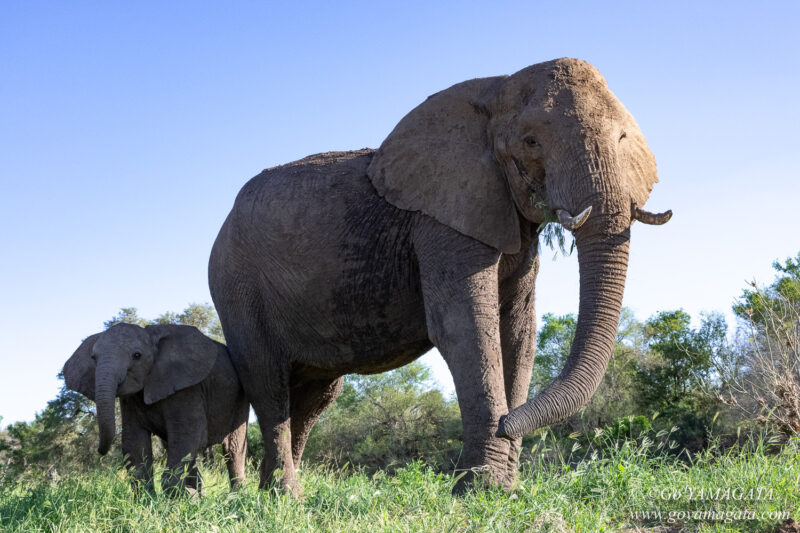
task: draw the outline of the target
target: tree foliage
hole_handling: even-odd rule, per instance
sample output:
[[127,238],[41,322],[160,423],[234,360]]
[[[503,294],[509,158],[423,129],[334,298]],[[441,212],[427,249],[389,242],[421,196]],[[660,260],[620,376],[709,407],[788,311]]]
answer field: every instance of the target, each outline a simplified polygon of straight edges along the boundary
[[569,314],[558,316],[550,312],[542,316],[542,325],[537,336],[537,348],[530,392],[531,396],[539,392],[558,376],[566,361],[569,354],[576,329],[577,321],[574,314]]
[[224,337],[219,319],[213,305],[209,304],[190,303],[182,312],[166,311],[153,320],[140,317],[137,308],[133,307],[121,308],[119,312],[110,319],[104,322],[104,330],[118,323],[126,323],[144,326],[155,324],[178,324],[194,326],[206,335],[223,343]]
[[[635,400],[636,392],[632,386],[637,368],[636,364],[643,356],[643,325],[637,321],[630,309],[622,308],[618,332],[607,371],[597,391],[585,408],[567,421],[568,432],[582,428],[587,424],[597,427],[608,424],[617,418],[634,412],[638,405]],[[559,316],[549,313],[544,315],[537,339],[537,351],[531,385],[531,396],[538,393],[558,376],[565,364],[570,352],[577,325],[576,315],[568,314]]]
[[660,363],[649,367],[647,372],[641,372],[639,376],[647,404],[657,410],[678,401],[695,388],[697,380],[708,378],[716,347],[723,345],[727,334],[727,324],[721,315],[708,315],[703,317],[700,329],[691,328],[691,316],[682,310],[660,312],[645,323],[645,333],[649,349],[660,357]]
[[775,261],[772,266],[778,273],[773,283],[766,287],[759,287],[754,281],[750,284],[752,288],[744,289],[733,309],[737,316],[746,322],[753,322],[762,327],[766,327],[770,320],[775,318],[776,314],[782,314],[784,305],[800,306],[800,252],[796,258],[787,258],[785,262]]
[[783,263],[777,261],[772,264],[778,274],[772,284],[762,288],[753,282],[749,288],[745,289],[733,308],[740,320],[738,346],[724,373],[726,400],[749,416],[775,427],[785,435],[800,435],[800,253],[796,258],[789,258]]
[[79,393],[62,388],[58,396],[49,402],[43,411],[37,414],[32,422],[17,422],[6,428],[4,434],[0,434],[0,456],[4,469],[2,478],[17,479],[29,470],[39,473],[47,472],[52,479],[57,479],[61,470],[84,470],[100,463],[97,451],[99,440],[94,403]]
[[155,319],[154,323],[161,324],[180,324],[194,326],[206,335],[213,339],[224,343],[224,336],[220,322],[215,309],[211,304],[204,304],[192,303],[179,313],[169,312],[164,313]]
[[[722,314],[702,315],[700,328],[692,328],[690,315],[682,310],[660,312],[644,322],[638,321],[630,309],[623,308],[615,341],[606,373],[593,397],[580,411],[555,427],[557,432],[566,435],[576,432],[592,432],[594,428],[615,427],[632,415],[644,415],[647,419],[660,413],[659,424],[669,428],[676,424],[681,428],[674,437],[685,447],[699,449],[707,441],[709,424],[719,407],[719,401],[706,393],[706,386],[713,373],[714,363],[728,356],[727,325]],[[576,316],[545,314],[537,341],[537,355],[532,379],[531,394],[535,394],[557,377],[564,365],[569,354],[577,323]]]
[[139,316],[137,308],[133,307],[122,307],[119,312],[110,319],[104,322],[104,330],[120,323],[125,323],[137,325],[143,327],[152,324],[153,322]]
[[440,390],[434,387],[429,368],[418,361],[389,372],[372,375],[354,375],[346,376],[342,393],[334,405],[325,412],[310,435],[303,460],[340,465],[347,462],[373,468],[395,468],[415,459],[424,458],[428,463],[447,469],[457,460],[461,445],[461,423],[457,403],[444,397]]

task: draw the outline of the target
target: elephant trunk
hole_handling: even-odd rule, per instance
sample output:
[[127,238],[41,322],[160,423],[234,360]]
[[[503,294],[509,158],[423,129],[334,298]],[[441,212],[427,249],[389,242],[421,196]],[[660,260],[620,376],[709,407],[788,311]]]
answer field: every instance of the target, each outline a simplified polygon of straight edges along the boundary
[[575,337],[565,366],[558,377],[538,395],[500,419],[497,435],[511,439],[520,437],[540,427],[556,422],[573,414],[591,398],[601,382],[610,359],[617,330],[627,269],[629,246],[629,228],[612,235],[595,234],[588,237],[576,231],[580,278],[580,296],[579,313]]
[[116,370],[109,364],[98,365],[95,375],[95,399],[97,410],[97,417],[99,429],[99,442],[98,451],[101,455],[105,455],[109,450],[116,434],[115,419],[115,400],[118,383],[118,378]]

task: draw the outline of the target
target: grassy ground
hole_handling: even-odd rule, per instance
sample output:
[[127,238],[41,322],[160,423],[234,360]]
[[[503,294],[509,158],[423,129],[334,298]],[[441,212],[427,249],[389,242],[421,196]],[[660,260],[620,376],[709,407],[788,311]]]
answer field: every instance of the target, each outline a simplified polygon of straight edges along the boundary
[[[0,530],[5,531],[133,531],[345,531],[350,532],[411,531],[618,531],[622,530],[689,531],[773,531],[787,516],[800,519],[800,447],[796,441],[771,454],[763,443],[748,451],[706,452],[689,462],[653,457],[647,441],[619,445],[603,458],[589,452],[578,462],[579,449],[573,450],[572,459],[554,458],[543,442],[522,469],[519,482],[511,493],[495,490],[476,490],[458,498],[450,495],[454,477],[435,473],[421,463],[410,464],[391,475],[381,472],[371,475],[349,469],[337,471],[308,466],[300,473],[305,497],[301,502],[276,493],[256,490],[256,472],[250,471],[246,488],[230,493],[223,468],[205,468],[206,495],[168,498],[160,494],[134,496],[124,471],[111,465],[93,473],[62,475],[59,480],[32,477],[0,486]],[[690,512],[708,513],[697,520]],[[662,513],[645,518],[641,512]]]

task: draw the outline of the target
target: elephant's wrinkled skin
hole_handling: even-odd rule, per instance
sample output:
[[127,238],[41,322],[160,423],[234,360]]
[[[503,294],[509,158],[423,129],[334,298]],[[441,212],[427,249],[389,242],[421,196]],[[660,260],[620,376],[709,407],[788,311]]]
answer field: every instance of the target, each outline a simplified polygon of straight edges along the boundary
[[201,483],[195,464],[197,454],[210,445],[221,443],[225,453],[232,488],[240,485],[244,478],[247,422],[249,407],[225,346],[207,337],[194,327],[178,325],[157,325],[144,327],[128,324],[117,324],[105,331],[88,337],[64,365],[63,373],[67,387],[83,394],[96,402],[100,436],[99,453],[107,453],[115,435],[114,402],[119,396],[122,419],[122,449],[127,465],[148,490],[153,489],[151,437],[156,434],[166,443],[168,470],[161,487],[172,489],[182,486],[183,460],[189,456],[185,486],[201,491]]
[[[594,68],[578,60],[562,59],[531,66],[513,75],[467,81],[431,96],[402,120],[378,150],[321,154],[262,172],[243,187],[213,246],[209,267],[210,286],[235,366],[257,415],[266,445],[260,485],[266,486],[277,476],[285,489],[298,493],[296,472],[310,428],[341,390],[342,374],[380,372],[407,364],[435,345],[440,350],[453,375],[464,427],[463,468],[484,470],[491,481],[508,486],[515,478],[521,435],[572,414],[592,396],[605,372],[617,326],[627,268],[629,229],[634,219],[661,224],[670,217],[641,210],[656,179],[655,161],[637,125]],[[561,375],[540,395],[526,403],[535,346],[534,283],[538,267],[536,225],[556,217],[575,234],[581,275],[579,319],[572,352]]]

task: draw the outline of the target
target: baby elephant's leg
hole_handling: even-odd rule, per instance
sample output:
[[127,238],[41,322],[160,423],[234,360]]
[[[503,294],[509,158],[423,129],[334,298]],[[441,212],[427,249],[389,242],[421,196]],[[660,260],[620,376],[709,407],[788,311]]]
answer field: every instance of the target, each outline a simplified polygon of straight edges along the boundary
[[174,420],[167,420],[167,469],[162,478],[162,487],[165,492],[176,493],[182,488],[192,489],[198,493],[202,493],[202,483],[196,462],[197,455],[207,442],[206,419],[202,416],[193,416]]
[[231,488],[238,488],[243,484],[245,475],[245,461],[247,444],[246,440],[247,428],[247,420],[246,416],[243,422],[223,440],[222,445],[226,458],[226,463],[229,475],[230,483]]
[[136,414],[132,410],[131,406],[122,401],[121,405],[123,429],[122,434],[122,448],[125,464],[132,477],[134,491],[143,490],[154,493],[153,472],[152,434],[142,427]]
[[177,446],[168,440],[167,461],[166,470],[162,476],[161,483],[163,491],[171,495],[176,495],[180,493],[183,488],[190,489],[197,492],[202,492],[202,484],[196,462],[196,452],[183,453],[187,450],[181,446]]

